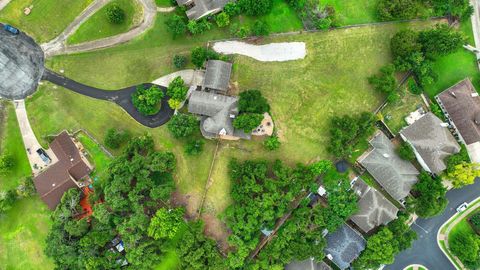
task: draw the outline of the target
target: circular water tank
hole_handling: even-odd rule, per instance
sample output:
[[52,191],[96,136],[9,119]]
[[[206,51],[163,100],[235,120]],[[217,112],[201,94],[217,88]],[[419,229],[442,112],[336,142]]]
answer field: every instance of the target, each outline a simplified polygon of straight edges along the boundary
[[37,89],[38,83],[42,77],[44,69],[44,54],[41,48],[37,45],[33,39],[23,33],[15,35],[3,29],[3,25],[0,24],[0,97],[10,99],[23,99],[32,94]]

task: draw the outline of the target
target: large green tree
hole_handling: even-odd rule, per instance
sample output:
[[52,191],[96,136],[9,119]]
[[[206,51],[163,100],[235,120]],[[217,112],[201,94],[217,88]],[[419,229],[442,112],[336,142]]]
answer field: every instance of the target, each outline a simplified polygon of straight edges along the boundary
[[419,177],[419,181],[414,185],[413,189],[413,193],[415,193],[416,197],[414,200],[414,207],[415,213],[421,217],[428,218],[440,214],[444,210],[448,203],[448,201],[446,198],[446,188],[443,186],[441,177],[434,177],[430,176],[427,172],[423,171],[422,172]]
[[195,116],[187,114],[178,113],[172,117],[167,126],[168,129],[173,136],[173,137],[178,138],[182,138],[187,137],[193,134],[198,128],[198,121]]
[[132,102],[136,109],[141,113],[145,115],[153,115],[157,113],[160,109],[160,103],[164,96],[164,92],[157,86],[153,86],[146,88],[142,85],[138,85],[136,91],[132,95]]

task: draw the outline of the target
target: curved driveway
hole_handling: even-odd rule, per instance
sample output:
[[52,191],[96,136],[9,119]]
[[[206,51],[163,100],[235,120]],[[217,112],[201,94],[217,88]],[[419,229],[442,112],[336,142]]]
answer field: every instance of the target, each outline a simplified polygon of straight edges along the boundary
[[477,178],[475,184],[459,189],[451,190],[447,192],[447,196],[449,203],[443,214],[434,218],[426,219],[419,218],[411,227],[417,232],[418,238],[410,249],[404,251],[397,255],[394,264],[386,266],[384,269],[397,270],[401,270],[411,264],[420,264],[432,270],[454,270],[456,269],[441,250],[437,243],[437,232],[444,223],[456,213],[456,209],[462,202],[470,202],[479,197],[480,195],[480,182]]
[[[163,125],[170,120],[174,113],[168,104],[169,97],[162,99],[161,109],[157,114],[150,116],[143,115],[137,111],[131,100],[131,95],[136,91],[136,86],[133,86],[118,90],[109,91],[92,87],[82,84],[58,74],[45,68],[43,79],[83,95],[102,100],[112,101],[120,106],[138,122],[145,126],[153,128]],[[166,88],[162,86],[159,86],[165,94],[166,94]],[[150,83],[143,84],[148,87],[154,85]]]

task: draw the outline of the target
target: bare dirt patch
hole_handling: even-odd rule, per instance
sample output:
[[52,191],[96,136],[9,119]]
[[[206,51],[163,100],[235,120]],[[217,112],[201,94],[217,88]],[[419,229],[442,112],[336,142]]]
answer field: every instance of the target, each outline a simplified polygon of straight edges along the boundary
[[228,251],[229,247],[227,240],[230,234],[225,224],[212,214],[202,214],[201,219],[204,221],[205,225],[204,233],[208,236],[216,240],[222,252],[225,253]]
[[195,194],[183,194],[178,191],[175,191],[172,195],[172,202],[173,206],[177,207],[181,206],[186,208],[186,213],[188,218],[191,219],[196,219],[199,215],[199,210],[200,204],[201,202],[200,197]]

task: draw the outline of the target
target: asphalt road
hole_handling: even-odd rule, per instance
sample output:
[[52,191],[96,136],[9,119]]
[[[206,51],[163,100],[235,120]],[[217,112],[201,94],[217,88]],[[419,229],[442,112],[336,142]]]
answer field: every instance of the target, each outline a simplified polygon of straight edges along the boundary
[[456,213],[456,208],[464,202],[470,202],[480,196],[480,180],[476,180],[475,184],[459,189],[451,190],[447,192],[447,196],[449,203],[443,214],[440,216],[428,219],[418,219],[411,227],[417,232],[418,238],[410,249],[404,251],[397,255],[394,264],[386,266],[384,269],[397,270],[401,270],[411,264],[421,264],[431,270],[454,270],[456,269],[443,253],[437,243],[437,233],[441,226],[451,217]]
[[[137,111],[131,100],[131,96],[136,90],[136,85],[118,90],[104,90],[82,84],[47,69],[45,69],[43,79],[83,95],[102,100],[112,101],[120,106],[138,122],[145,126],[153,128],[161,126],[168,122],[174,114],[174,112],[168,104],[169,97],[162,99],[161,109],[157,114],[150,116],[143,115]],[[159,86],[166,95],[166,88],[162,86]],[[143,86],[149,87],[154,84],[147,83]]]

